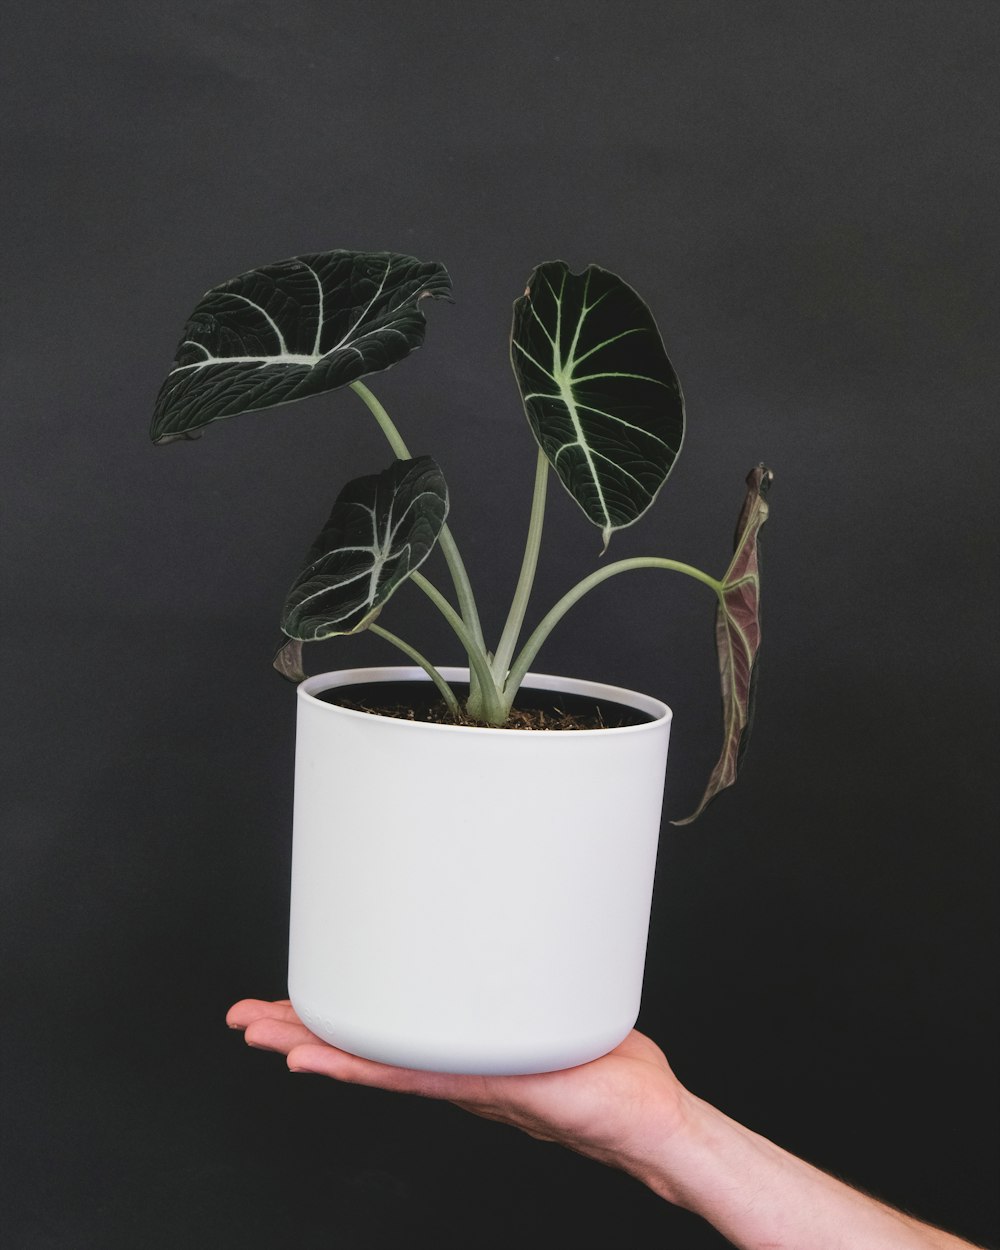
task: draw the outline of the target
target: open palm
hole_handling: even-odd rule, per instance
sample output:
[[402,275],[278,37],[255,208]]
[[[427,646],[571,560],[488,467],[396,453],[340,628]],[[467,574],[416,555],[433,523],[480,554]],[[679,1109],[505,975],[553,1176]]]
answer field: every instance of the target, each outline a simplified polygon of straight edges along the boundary
[[609,1054],[578,1067],[550,1073],[510,1076],[457,1075],[399,1068],[364,1059],[329,1045],[305,1028],[288,1000],[272,1002],[248,999],[235,1004],[226,1015],[229,1027],[244,1030],[247,1045],[284,1054],[291,1071],[316,1073],[342,1081],[449,1101],[474,1114],[519,1128],[537,1138],[555,1142],[606,1163],[624,1167],[637,1142],[653,1132],[662,1139],[681,1127],[683,1091],[658,1046],[635,1029]]

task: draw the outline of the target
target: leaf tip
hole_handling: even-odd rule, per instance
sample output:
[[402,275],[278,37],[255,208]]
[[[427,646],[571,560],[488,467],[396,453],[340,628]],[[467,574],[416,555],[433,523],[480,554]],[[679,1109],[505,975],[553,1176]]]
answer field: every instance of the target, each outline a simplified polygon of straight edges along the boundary
[[687,826],[693,823],[700,817],[716,796],[704,795],[695,810],[685,817],[678,819],[670,820],[670,824],[675,827],[682,827]]
[[455,300],[449,280],[449,284],[446,290],[436,290],[429,287],[422,290],[416,295],[415,299],[416,303],[426,299],[442,300],[450,304],[455,304]]
[[305,675],[302,665],[302,640],[290,638],[282,644],[272,659],[272,666],[277,673],[285,679],[296,684],[305,679]]
[[762,496],[766,496],[774,480],[774,473],[763,462],[759,462],[749,473],[746,480],[747,485],[757,490]]
[[155,446],[162,446],[177,442],[188,441],[195,441],[201,438],[202,430],[173,433],[169,432],[159,432],[154,428],[150,433],[151,440]]

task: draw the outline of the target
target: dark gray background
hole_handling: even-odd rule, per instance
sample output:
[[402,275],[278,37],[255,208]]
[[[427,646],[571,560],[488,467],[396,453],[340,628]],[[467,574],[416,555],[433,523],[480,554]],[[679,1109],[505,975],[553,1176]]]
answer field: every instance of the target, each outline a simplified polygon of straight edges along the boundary
[[[517,572],[534,456],[506,359],[510,305],[539,261],[599,262],[635,284],[654,309],[690,402],[687,448],[654,513],[613,541],[612,555],[664,553],[722,572],[747,470],[762,458],[776,471],[765,553],[765,639],[757,733],[742,782],[691,829],[664,828],[642,1019],[689,1086],[742,1121],[856,1183],[975,1237],[997,1236],[994,943],[996,676],[995,344],[986,327],[997,208],[991,165],[996,6],[992,3],[308,3],[234,2],[76,5],[48,0],[7,16],[3,73],[4,631],[7,671],[4,722],[3,1224],[10,1247],[376,1247],[720,1246],[721,1238],[614,1172],[449,1108],[287,1075],[281,1061],[245,1051],[221,1020],[235,997],[283,994],[294,696],[268,668],[283,591],[338,488],[388,461],[379,434],[353,395],[328,396],[214,427],[200,443],[153,449],[146,423],[184,320],[203,289],[255,265],[327,247],[403,250],[450,266],[458,304],[430,308],[426,347],[374,384],[417,453],[434,453],[452,485],[453,524],[494,631]],[[676,709],[666,813],[690,808],[717,751],[718,713],[708,594],[684,580],[646,573],[594,593],[549,641],[537,667],[648,690]],[[553,488],[538,607],[595,566],[598,535]],[[418,594],[402,591],[384,620],[444,663],[461,658]],[[396,660],[380,640],[360,637],[313,656],[312,669]]]

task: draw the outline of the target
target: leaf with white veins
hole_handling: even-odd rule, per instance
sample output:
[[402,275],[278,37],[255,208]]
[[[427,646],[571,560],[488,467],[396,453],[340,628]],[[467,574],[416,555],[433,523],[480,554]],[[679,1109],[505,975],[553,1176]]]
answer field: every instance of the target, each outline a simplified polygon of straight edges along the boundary
[[196,436],[196,432],[213,421],[289,402],[340,387],[397,363],[422,344],[427,323],[417,304],[423,297],[450,297],[450,280],[444,266],[393,253],[361,253],[338,250],[301,256],[247,272],[206,292],[188,321],[172,367],[158,394],[150,436],[158,444]]
[[759,532],[770,514],[766,498],[774,474],[761,463],[747,477],[748,490],[736,529],[733,558],[722,582],[716,621],[716,635],[723,707],[724,737],[722,750],[698,807],[689,817],[671,823],[678,825],[692,823],[721,791],[735,782],[750,740],[756,700],[757,660],[761,642]]
[[339,493],[326,524],[306,557],[305,566],[288,593],[280,626],[289,638],[308,641],[361,631],[371,624],[396,588],[422,564],[434,547],[448,511],[448,492],[441,470],[433,459],[425,456],[410,460],[396,460],[385,472],[355,479]]
[[525,295],[515,302],[511,343],[511,361],[532,432],[566,489],[593,523],[601,528],[605,549],[613,531],[635,523],[652,504],[680,452],[684,433],[684,405],[681,389],[650,310],[634,290],[615,275],[594,265],[575,275],[564,262],[548,262],[532,273]]

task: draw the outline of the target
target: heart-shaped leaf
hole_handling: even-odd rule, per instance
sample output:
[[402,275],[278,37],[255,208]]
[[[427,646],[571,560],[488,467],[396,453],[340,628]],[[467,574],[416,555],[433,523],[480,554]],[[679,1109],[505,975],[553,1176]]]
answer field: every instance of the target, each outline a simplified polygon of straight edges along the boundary
[[339,250],[300,256],[245,273],[205,293],[188,321],[172,368],[159,392],[150,435],[159,444],[190,436],[215,420],[292,401],[342,386],[397,363],[423,342],[426,322],[417,302],[424,297],[449,297],[450,280],[444,266],[393,253],[362,253]]
[[593,265],[577,276],[562,262],[548,262],[532,273],[524,296],[515,301],[511,345],[511,361],[532,432],[562,482],[590,520],[601,528],[605,549],[613,531],[632,524],[648,509],[670,472],[684,440],[684,406],[680,385],[649,309],[636,292],[615,275]]
[[324,527],[306,557],[305,566],[288,593],[280,626],[288,638],[309,641],[360,631],[370,625],[396,588],[422,564],[434,547],[448,511],[448,492],[441,470],[431,457],[421,457],[411,460],[396,460],[385,472],[355,479],[340,492]]
[[761,641],[759,532],[770,514],[765,497],[773,479],[773,472],[758,464],[747,477],[748,490],[736,529],[734,556],[722,582],[716,620],[716,633],[723,707],[724,737],[721,755],[713,770],[699,805],[689,817],[671,823],[682,825],[690,823],[698,817],[719,792],[735,782],[750,739],[755,707],[757,676],[757,659]]

